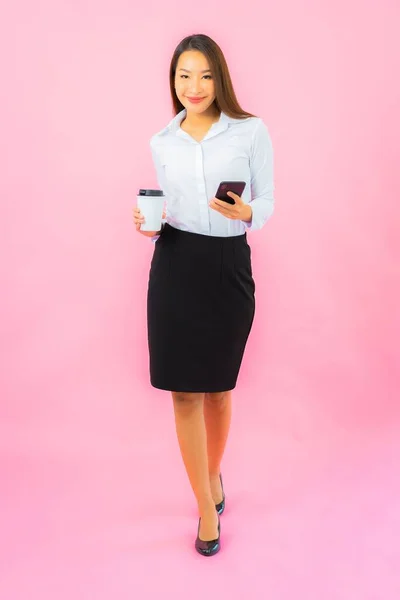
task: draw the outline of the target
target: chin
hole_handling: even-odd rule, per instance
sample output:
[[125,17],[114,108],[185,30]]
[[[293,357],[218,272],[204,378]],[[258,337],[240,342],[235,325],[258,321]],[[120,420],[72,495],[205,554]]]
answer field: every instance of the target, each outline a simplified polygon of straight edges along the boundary
[[192,104],[189,102],[185,102],[184,105],[185,109],[189,112],[200,114],[204,112],[205,112],[211,108],[212,104],[202,103],[198,105],[194,104]]

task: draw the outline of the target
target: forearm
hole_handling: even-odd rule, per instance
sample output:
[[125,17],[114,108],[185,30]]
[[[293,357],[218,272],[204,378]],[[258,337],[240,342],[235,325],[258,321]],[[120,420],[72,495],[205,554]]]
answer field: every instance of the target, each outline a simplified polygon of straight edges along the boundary
[[272,215],[274,210],[274,199],[272,194],[266,197],[262,196],[254,199],[248,206],[251,212],[251,215],[249,219],[242,219],[248,229],[253,230],[258,230],[262,228]]
[[249,204],[245,204],[243,207],[241,218],[242,221],[247,224],[251,224],[252,220],[253,212],[252,208]]

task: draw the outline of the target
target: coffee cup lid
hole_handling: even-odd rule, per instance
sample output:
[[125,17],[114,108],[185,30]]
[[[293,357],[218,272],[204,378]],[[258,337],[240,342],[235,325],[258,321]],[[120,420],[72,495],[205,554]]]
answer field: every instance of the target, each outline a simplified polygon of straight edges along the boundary
[[164,194],[162,190],[142,189],[139,190],[139,195],[142,196],[163,196]]

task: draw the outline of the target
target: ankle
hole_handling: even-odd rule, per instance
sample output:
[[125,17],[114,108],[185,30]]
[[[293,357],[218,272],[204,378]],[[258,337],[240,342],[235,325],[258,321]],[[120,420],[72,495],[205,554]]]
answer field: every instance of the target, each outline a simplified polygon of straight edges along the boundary
[[202,502],[198,502],[198,508],[200,516],[208,516],[212,513],[215,512],[215,504],[213,499],[211,495],[207,500],[203,500]]

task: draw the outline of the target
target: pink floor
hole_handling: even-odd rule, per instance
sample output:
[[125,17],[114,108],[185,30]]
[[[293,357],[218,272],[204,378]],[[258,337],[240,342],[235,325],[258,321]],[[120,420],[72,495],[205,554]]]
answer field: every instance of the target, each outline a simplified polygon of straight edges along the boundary
[[103,403],[114,403],[108,423],[102,414],[93,415],[85,404],[94,404],[96,386],[81,384],[82,404],[75,398],[76,413],[56,422],[39,415],[24,421],[3,421],[1,433],[1,468],[7,482],[0,499],[2,524],[0,595],[1,600],[157,599],[162,597],[201,599],[212,590],[216,598],[253,598],[325,600],[397,600],[400,596],[400,440],[398,424],[378,420],[357,426],[338,411],[334,419],[302,399],[271,393],[271,398],[257,401],[252,388],[254,407],[250,413],[243,384],[237,391],[231,439],[224,466],[227,509],[222,518],[222,551],[210,560],[196,554],[193,547],[197,523],[196,511],[177,450],[170,403],[163,393],[142,389],[147,398],[133,407],[128,395],[129,385],[116,391],[111,381],[102,378]]

